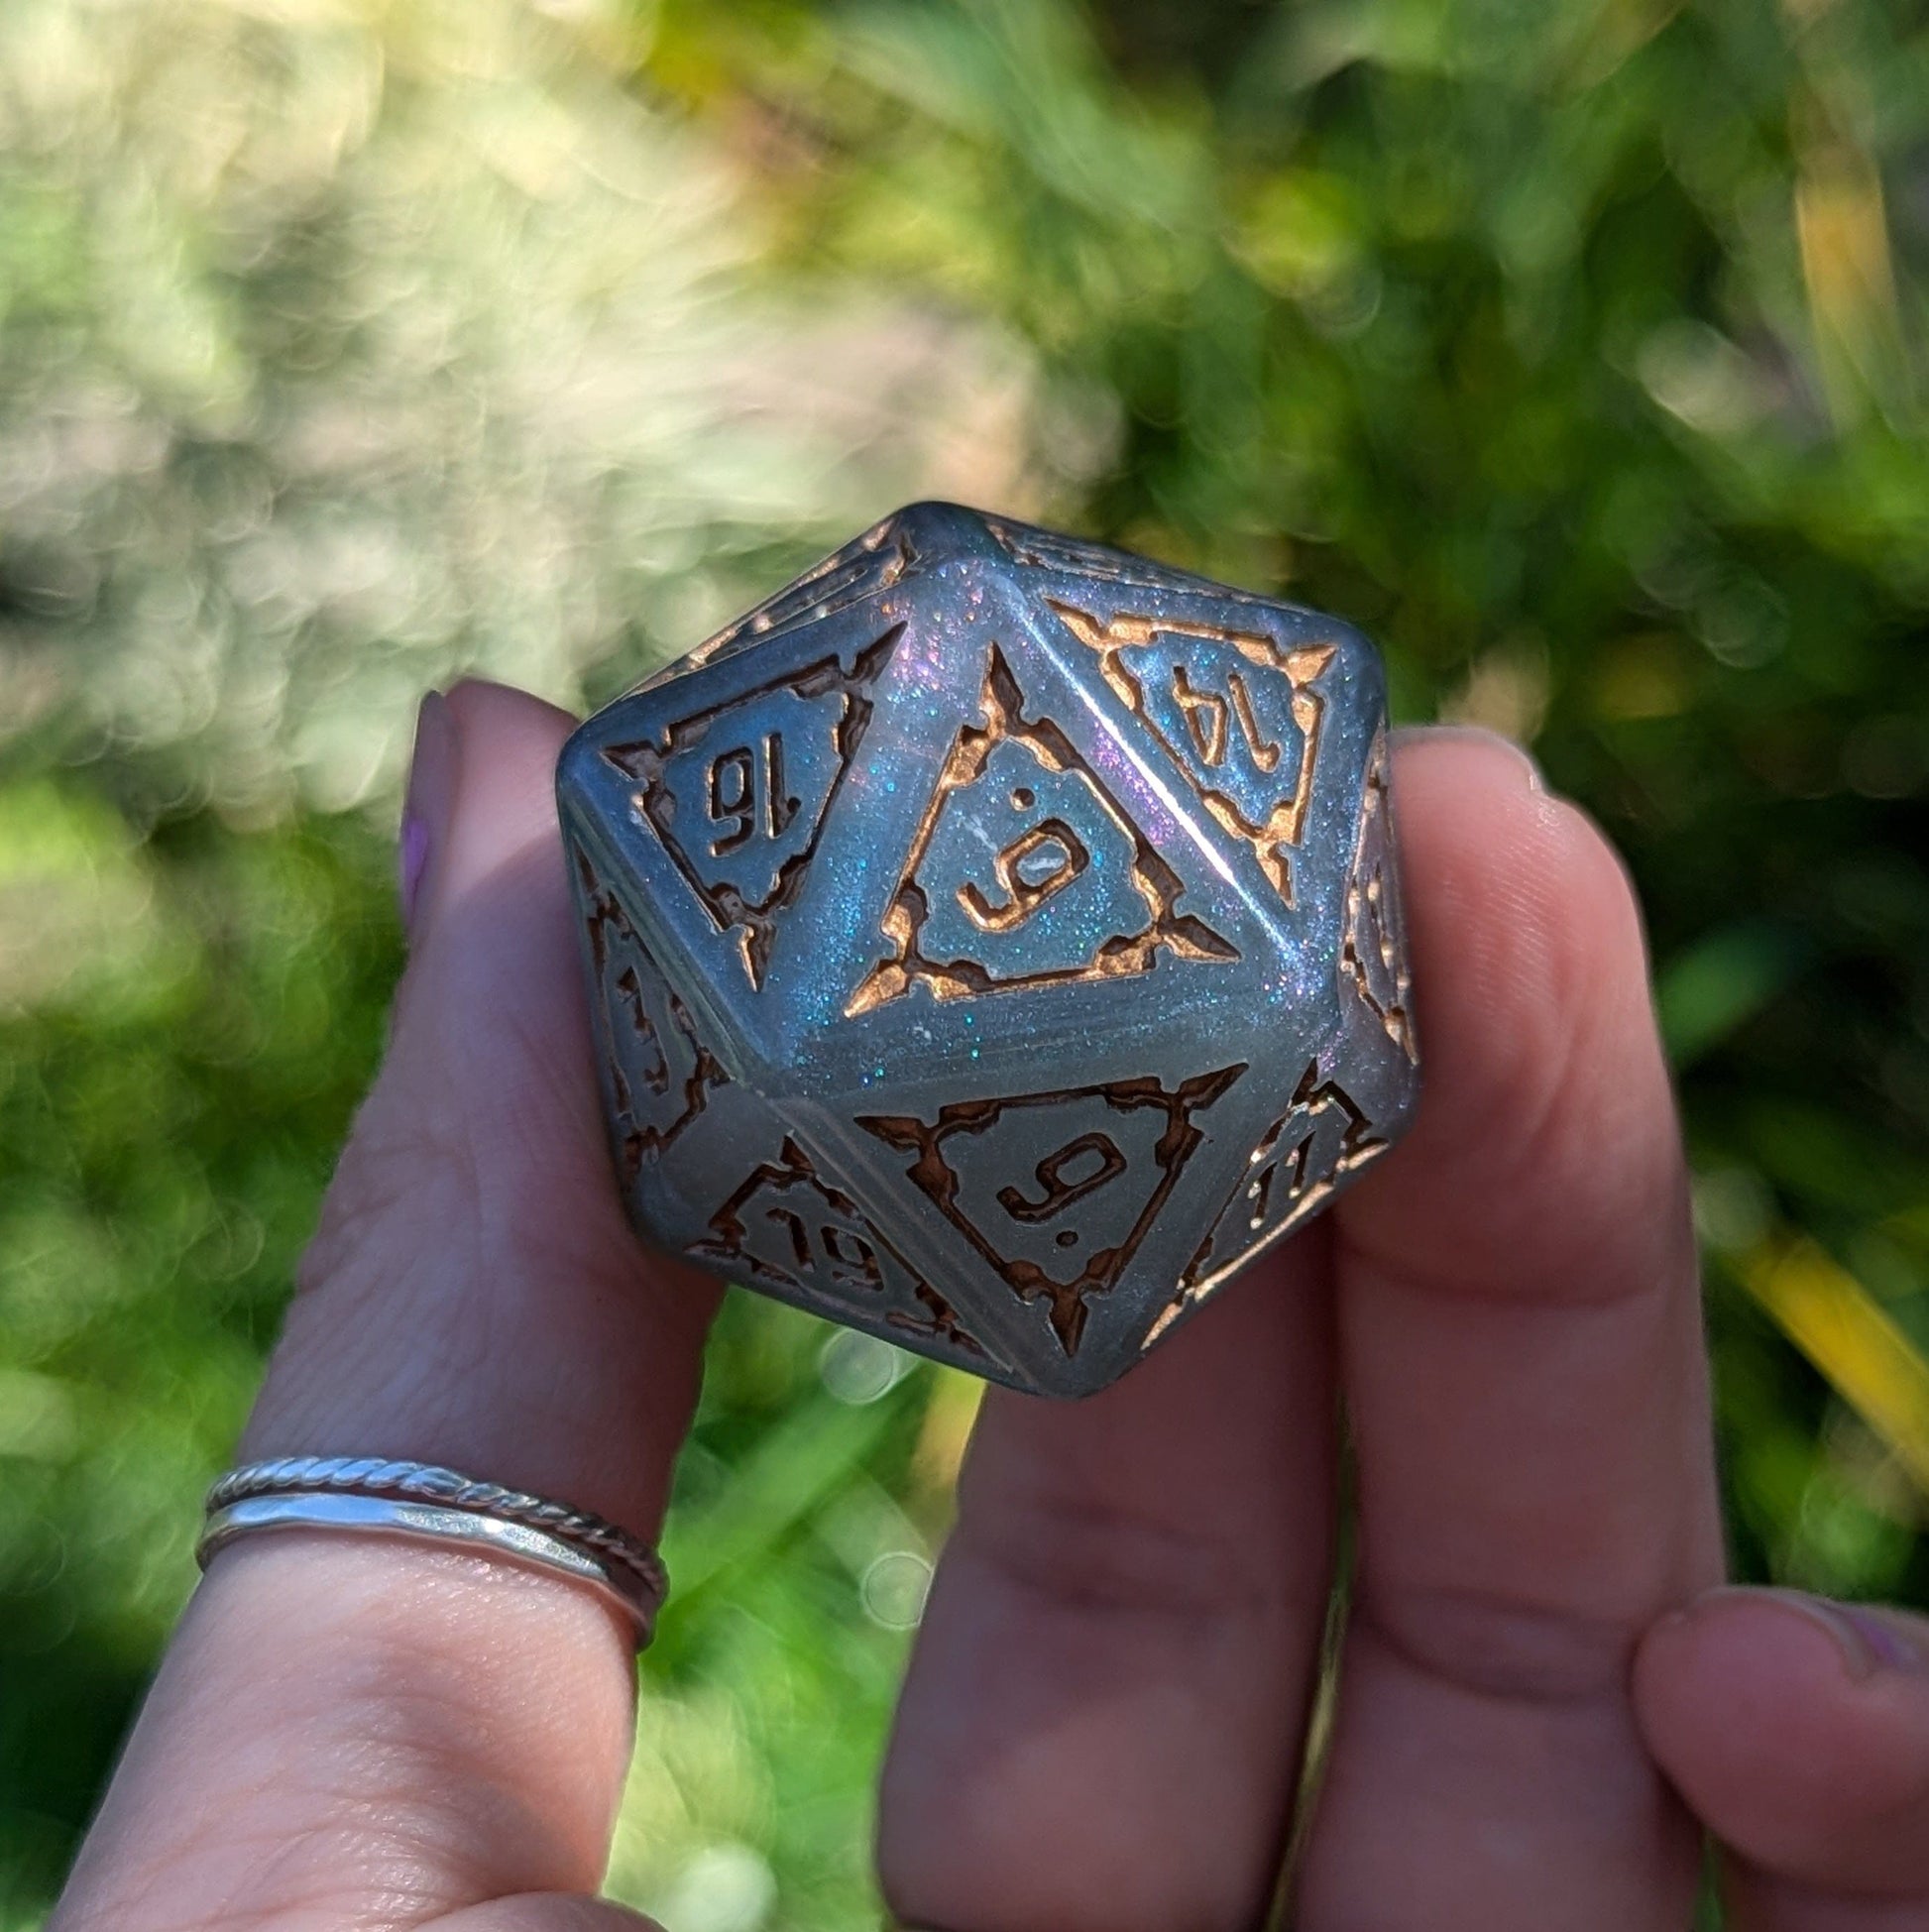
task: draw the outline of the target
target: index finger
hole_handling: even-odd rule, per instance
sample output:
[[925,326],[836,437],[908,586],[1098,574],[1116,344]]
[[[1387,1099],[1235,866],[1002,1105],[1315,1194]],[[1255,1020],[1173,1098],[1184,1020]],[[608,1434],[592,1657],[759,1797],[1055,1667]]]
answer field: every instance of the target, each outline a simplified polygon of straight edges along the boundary
[[1608,1928],[1684,1923],[1698,1864],[1696,1835],[1640,1745],[1627,1690],[1634,1642],[1657,1613],[1717,1580],[1721,1559],[1685,1165],[1652,1013],[1639,916],[1621,863],[1585,816],[1546,792],[1521,752],[1464,733],[1415,733],[1400,747],[1396,783],[1428,1084],[1408,1146],[1338,1208],[1340,1369],[1355,1434],[1360,1522],[1358,1572],[1332,1757],[1305,1876],[1305,1922]]
[[[644,1536],[654,1533],[691,1401],[713,1287],[666,1260],[647,1265],[623,1221],[603,1143],[550,774],[571,719],[516,693],[472,684],[426,709],[414,792],[428,851],[388,1059],[343,1159],[244,1450],[252,1457],[316,1454],[417,1459],[592,1510]],[[391,1928],[490,1906],[462,1923],[507,1932],[628,1924],[581,1896],[599,1883],[628,1751],[634,1656],[616,1616],[578,1583],[443,1547],[306,1531],[246,1539],[216,1557],[176,1636],[54,1922],[64,1932],[202,1926]]]

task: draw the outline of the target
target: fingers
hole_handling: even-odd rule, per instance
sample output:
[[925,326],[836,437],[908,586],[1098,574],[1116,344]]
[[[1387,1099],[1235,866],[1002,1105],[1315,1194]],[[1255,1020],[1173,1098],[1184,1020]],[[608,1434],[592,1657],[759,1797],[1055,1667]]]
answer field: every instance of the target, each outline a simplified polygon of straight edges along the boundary
[[1336,1209],[1340,1363],[1358,1460],[1361,1546],[1332,1756],[1303,1883],[1305,1925],[1425,1924],[1434,1929],[1673,1926],[1684,1922],[1698,1866],[1695,1834],[1642,1751],[1626,1693],[1634,1639],[1656,1615],[1718,1579],[1721,1561],[1683,1158],[1651,1013],[1638,915],[1620,866],[1591,824],[1541,789],[1521,753],[1465,734],[1418,734],[1400,747],[1396,785],[1426,1067],[1421,1116],[1410,1141]]
[[1832,1604],[1788,1592],[1722,1589],[1657,1625],[1642,1645],[1636,1677],[1637,1704],[1645,1737],[1663,1770],[1730,1853],[1727,1888],[1733,1932],[1895,1932],[1929,1923],[1929,1622],[1897,1612]]
[[581,1504],[645,1534],[653,1534],[693,1391],[697,1349],[717,1293],[700,1274],[655,1257],[646,1271],[624,1221],[603,1141],[574,928],[552,798],[554,759],[572,720],[505,687],[470,683],[451,692],[424,752],[452,764],[448,798],[417,882],[411,950],[387,1061],[341,1161],[243,1452],[251,1457],[303,1452],[378,1453],[439,1461]]
[[879,1860],[886,1895],[904,1924],[963,1932],[1210,1931],[1258,1925],[1277,1868],[1328,1586],[1333,1459],[1323,1242],[1313,1237],[1255,1269],[1122,1383],[1074,1407],[988,1392],[961,1484],[959,1514],[918,1639],[883,1781]]
[[[412,944],[387,1062],[346,1150],[243,1452],[388,1455],[432,1461],[579,1504],[652,1535],[695,1389],[698,1350],[715,1290],[664,1261],[645,1262],[624,1225],[603,1147],[551,782],[566,716],[499,687],[469,685],[427,705],[403,845]],[[56,1923],[61,1928],[412,1924],[496,1897],[594,1889],[626,1758],[633,1668],[625,1630],[577,1586],[469,1556],[340,1535],[287,1534],[242,1542],[216,1558],[172,1648]],[[530,1924],[608,1921],[565,1899]]]

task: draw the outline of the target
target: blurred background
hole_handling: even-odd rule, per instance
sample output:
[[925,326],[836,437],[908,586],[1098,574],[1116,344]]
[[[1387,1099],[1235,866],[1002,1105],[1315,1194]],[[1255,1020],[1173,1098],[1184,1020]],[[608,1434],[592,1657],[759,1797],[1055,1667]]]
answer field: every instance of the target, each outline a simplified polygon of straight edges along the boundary
[[[375,1061],[399,949],[392,852],[399,772],[419,692],[471,668],[578,705],[606,698],[901,500],[940,494],[1038,517],[1345,614],[1387,643],[1401,716],[1475,720],[1517,735],[1611,828],[1642,883],[1697,1173],[1733,1551],[1742,1575],[1929,1605],[1929,9],[1874,0],[7,0],[0,12],[0,1932],[38,1925],[190,1576],[197,1491],[227,1458],[340,1136]],[[971,1386],[770,1306],[732,1297],[666,1553],[679,1587],[644,1666],[644,1721],[612,1883],[681,1932],[868,1927],[868,1779],[972,1409]]]

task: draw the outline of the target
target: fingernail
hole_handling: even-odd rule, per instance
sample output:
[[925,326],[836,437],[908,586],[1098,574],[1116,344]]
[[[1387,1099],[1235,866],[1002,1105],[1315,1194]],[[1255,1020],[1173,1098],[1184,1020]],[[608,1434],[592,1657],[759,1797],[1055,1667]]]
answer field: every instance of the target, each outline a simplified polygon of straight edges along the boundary
[[1544,778],[1540,767],[1531,751],[1518,740],[1490,728],[1470,724],[1445,723],[1398,728],[1391,734],[1393,744],[1456,741],[1493,747],[1510,754],[1517,761],[1530,788],[1536,792],[1545,790]]
[[1920,1669],[1923,1660],[1887,1619],[1866,1608],[1787,1589],[1759,1589],[1711,1593],[1770,1600],[1806,1619],[1833,1638],[1853,1678],[1866,1679],[1879,1669]]
[[430,692],[421,700],[398,839],[399,896],[405,929],[414,934],[425,881],[439,836],[445,831],[456,774],[458,748],[455,730],[446,701],[439,692]]
[[1860,1605],[1838,1603],[1831,1606],[1835,1614],[1855,1630],[1874,1659],[1883,1667],[1901,1670],[1921,1669],[1924,1659],[1919,1652],[1900,1633],[1893,1622],[1882,1614]]

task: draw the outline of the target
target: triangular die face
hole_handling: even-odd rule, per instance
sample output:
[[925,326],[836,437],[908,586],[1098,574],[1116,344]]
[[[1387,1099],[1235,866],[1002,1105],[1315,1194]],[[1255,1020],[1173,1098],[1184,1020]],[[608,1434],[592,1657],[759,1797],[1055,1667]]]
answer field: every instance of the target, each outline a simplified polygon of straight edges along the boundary
[[633,800],[718,932],[735,935],[751,988],[763,984],[777,920],[800,893],[829,810],[867,729],[872,711],[870,692],[903,630],[897,625],[859,654],[849,672],[834,655],[671,723],[649,739],[609,746],[603,756],[640,785]]
[[712,1216],[708,1237],[691,1250],[692,1255],[747,1283],[840,1319],[866,1317],[928,1353],[955,1353],[982,1365],[995,1359],[963,1324],[951,1305],[903,1260],[846,1193],[823,1179],[796,1140],[786,1137],[776,1160],[758,1165]]
[[613,1098],[613,1143],[625,1187],[648,1165],[655,1163],[703,1110],[713,1089],[726,1083],[726,1074],[699,1037],[687,1009],[669,986],[617,896],[600,877],[587,852],[578,844],[572,851],[579,877],[594,983],[593,1018]]
[[930,1123],[910,1115],[859,1116],[857,1125],[912,1159],[906,1171],[912,1181],[1022,1302],[1045,1305],[1052,1329],[1068,1357],[1077,1356],[1094,1300],[1120,1282],[1203,1136],[1192,1117],[1220,1098],[1247,1069],[1242,1063],[1189,1080],[1170,1090],[1154,1078],[947,1104]]
[[1177,908],[1185,886],[1098,773],[1052,719],[1028,713],[1025,696],[1003,653],[993,644],[988,650],[978,716],[961,727],[940,773],[881,926],[891,951],[862,979],[845,1008],[851,1018],[872,1010],[923,984],[938,999],[1145,972],[1163,949],[1189,960],[1234,962],[1238,950],[1201,920]]
[[755,609],[701,643],[646,682],[644,688],[717,662],[795,625],[821,620],[893,588],[923,562],[903,515],[888,517],[826,558]]
[[[1384,1150],[1387,1143],[1375,1130],[1365,1111],[1336,1080],[1319,1080],[1309,1065],[1289,1108],[1266,1130],[1250,1158],[1246,1177],[1223,1212],[1217,1234],[1229,1253],[1244,1257],[1309,1216],[1331,1194],[1340,1180]],[[1189,1268],[1189,1280],[1204,1281],[1208,1275]]]
[[1411,1011],[1411,982],[1389,805],[1389,763],[1384,734],[1375,742],[1365,780],[1355,859],[1346,894],[1341,960],[1342,978],[1384,1026],[1388,1035],[1415,1066],[1418,1058]]
[[1335,1080],[1320,1080],[1316,1063],[1308,1065],[1289,1105],[1261,1136],[1233,1193],[1183,1274],[1176,1295],[1145,1336],[1148,1347],[1177,1319],[1257,1255],[1310,1218],[1352,1175],[1390,1147],[1362,1107]]
[[1206,807],[1226,833],[1250,846],[1267,877],[1289,907],[1294,897],[1290,855],[1302,839],[1315,777],[1326,700],[1315,684],[1336,654],[1333,644],[1283,646],[1264,631],[1127,612],[1103,620],[1055,596],[1046,604],[1079,641],[1095,653],[1106,683],[1186,771]]
[[987,531],[1011,560],[1026,567],[1091,578],[1109,585],[1149,590],[1210,595],[1214,600],[1259,603],[1269,601],[1251,593],[1112,547],[998,517],[986,516],[981,519]]

